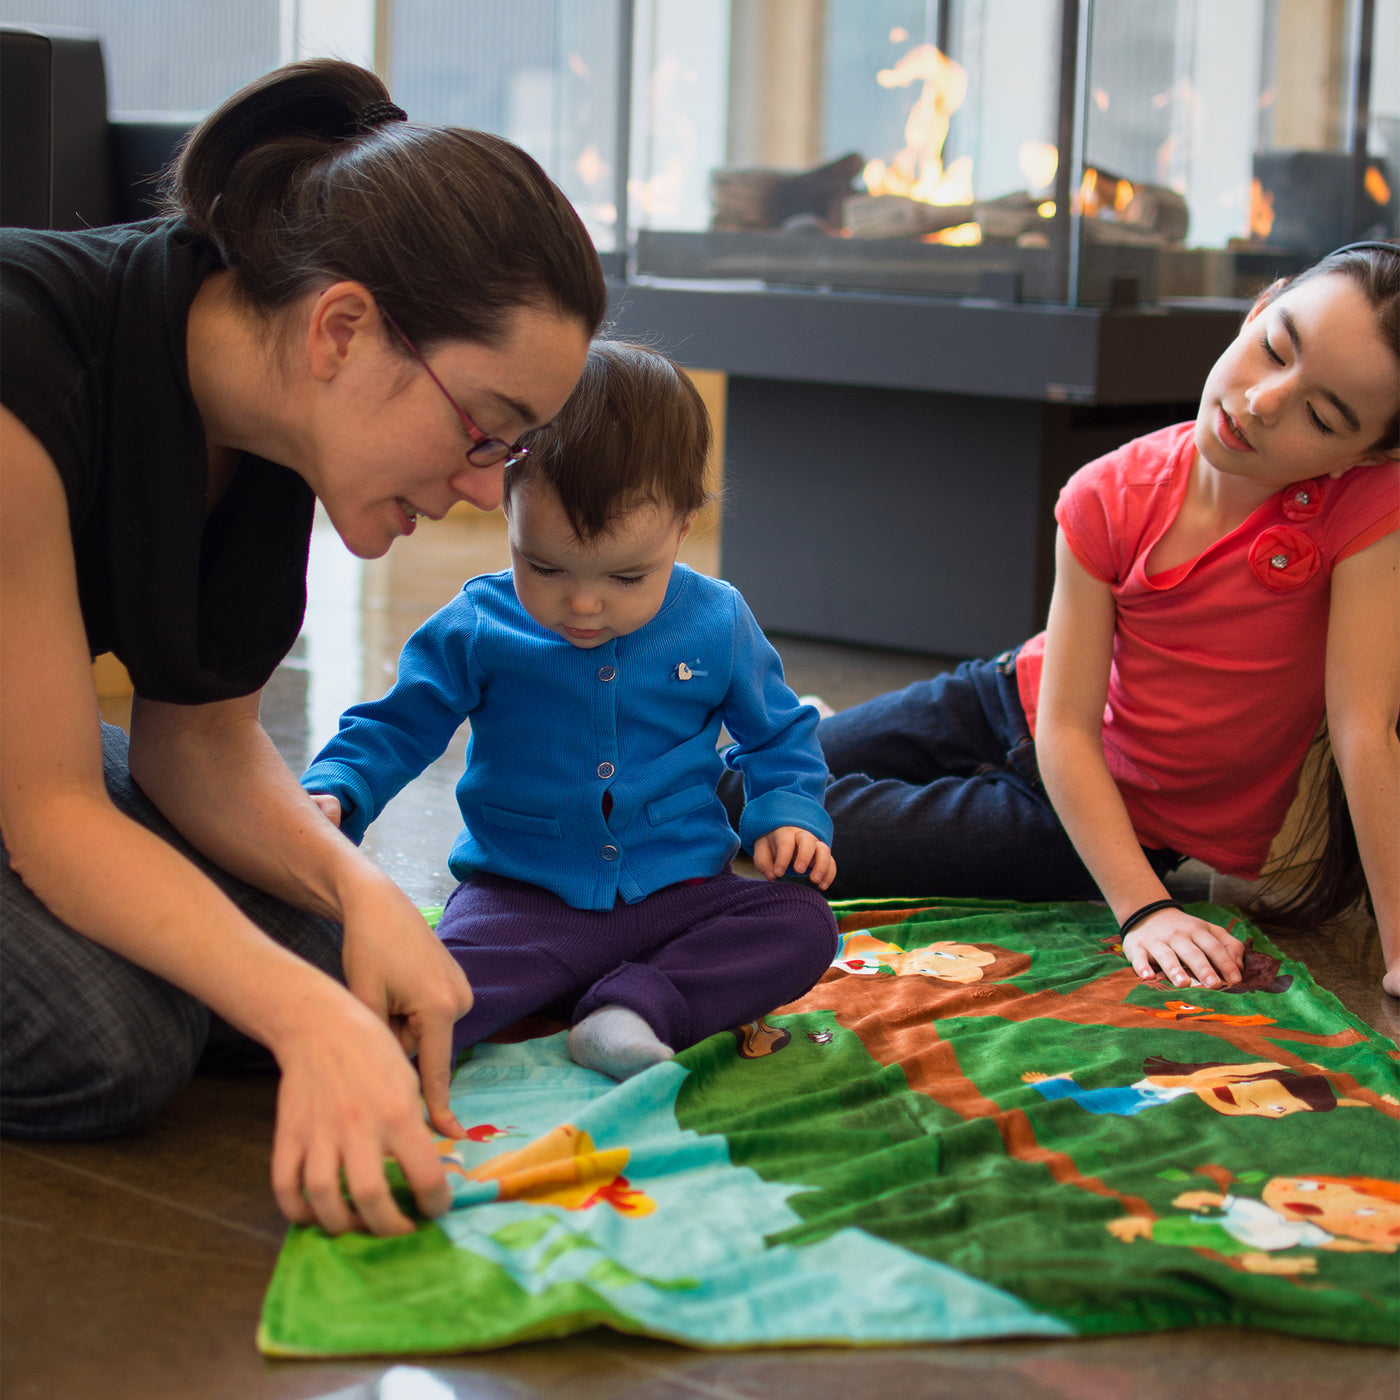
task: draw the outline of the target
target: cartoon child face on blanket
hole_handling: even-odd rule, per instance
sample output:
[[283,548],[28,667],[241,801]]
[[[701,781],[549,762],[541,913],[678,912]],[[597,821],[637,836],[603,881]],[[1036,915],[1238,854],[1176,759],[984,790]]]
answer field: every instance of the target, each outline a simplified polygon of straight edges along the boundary
[[886,971],[899,975],[921,975],[964,984],[982,981],[986,968],[997,961],[997,954],[986,947],[942,940],[908,951],[860,931],[843,935],[833,965],[856,975],[876,975]]
[[1356,1177],[1313,1176],[1309,1177],[1274,1177],[1263,1190],[1263,1202],[1283,1219],[1304,1221],[1334,1236],[1334,1248],[1346,1247],[1340,1241],[1351,1242],[1349,1247],[1393,1254],[1400,1248],[1400,1183],[1379,1179]]
[[1305,1247],[1340,1253],[1396,1253],[1400,1248],[1400,1183],[1373,1178],[1316,1175],[1274,1177],[1267,1182],[1259,1200],[1231,1192],[1195,1190],[1176,1195],[1172,1204],[1191,1215],[1161,1219],[1141,1215],[1125,1216],[1109,1223],[1107,1229],[1122,1242],[1151,1239],[1154,1243],[1207,1249],[1232,1260],[1248,1273],[1282,1275],[1316,1273],[1317,1261],[1312,1255],[1286,1255],[1282,1252]]
[[1339,1107],[1364,1107],[1363,1102],[1338,1096],[1329,1080],[1320,1073],[1302,1073],[1270,1061],[1231,1064],[1216,1062],[1180,1063],[1153,1056],[1144,1061],[1145,1077],[1128,1087],[1082,1088],[1069,1073],[1049,1076],[1028,1072],[1021,1077],[1048,1099],[1072,1098],[1088,1112],[1131,1116],[1151,1106],[1194,1094],[1198,1100],[1221,1115],[1277,1118],[1300,1112],[1327,1112]]

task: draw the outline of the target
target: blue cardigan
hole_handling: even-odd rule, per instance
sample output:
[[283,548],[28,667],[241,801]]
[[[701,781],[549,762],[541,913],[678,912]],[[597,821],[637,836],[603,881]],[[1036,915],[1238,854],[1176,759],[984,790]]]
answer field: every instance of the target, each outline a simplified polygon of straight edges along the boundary
[[[471,736],[456,795],[465,826],[451,849],[449,868],[459,880],[482,870],[549,888],[575,908],[605,910],[685,879],[717,873],[739,848],[715,788],[725,764],[743,773],[747,803],[739,832],[745,847],[780,826],[799,826],[830,843],[833,826],[822,805],[827,771],[815,733],[818,715],[785,684],[779,659],[735,588],[677,564],[659,613],[640,630],[593,649],[579,649],[529,618],[516,599],[510,571],[475,578],[411,637],[401,655],[396,685],[380,700],[355,706],[300,780],[309,791],[335,795],[343,809],[342,830],[357,843],[388,801],[444,751],[462,721],[470,716]],[[735,742],[722,756],[715,747],[722,724]],[[613,800],[605,817],[604,792]]]

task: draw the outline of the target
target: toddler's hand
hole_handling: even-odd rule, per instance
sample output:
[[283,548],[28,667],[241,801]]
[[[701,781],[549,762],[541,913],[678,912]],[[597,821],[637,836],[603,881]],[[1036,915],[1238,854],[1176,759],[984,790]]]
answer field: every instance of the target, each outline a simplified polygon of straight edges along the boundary
[[342,811],[339,801],[333,796],[329,794],[310,793],[311,800],[315,803],[335,826],[339,827],[341,823]]
[[1215,989],[1236,984],[1241,980],[1246,945],[1222,928],[1180,910],[1167,909],[1154,914],[1132,930],[1123,941],[1124,954],[1141,978],[1151,978],[1157,969],[1179,988],[1194,985]]
[[758,839],[754,845],[753,860],[760,873],[770,880],[777,880],[791,867],[798,874],[806,873],[811,882],[823,890],[829,887],[836,873],[836,867],[829,846],[802,828],[788,826],[779,828]]

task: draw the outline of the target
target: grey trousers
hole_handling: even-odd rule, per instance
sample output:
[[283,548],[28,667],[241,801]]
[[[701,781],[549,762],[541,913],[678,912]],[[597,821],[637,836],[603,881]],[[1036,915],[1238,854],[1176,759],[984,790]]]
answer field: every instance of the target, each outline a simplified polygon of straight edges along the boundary
[[[186,1085],[197,1069],[215,1072],[269,1071],[275,1068],[271,1055],[186,993],[65,926],[32,894],[12,871],[8,852],[0,841],[0,1135],[44,1139],[91,1138],[123,1132],[145,1121]],[[197,853],[180,837],[129,777],[126,735],[120,728],[103,725],[104,777],[117,808],[168,842],[205,873],[270,937],[341,981],[341,925],[298,910],[225,874]]]

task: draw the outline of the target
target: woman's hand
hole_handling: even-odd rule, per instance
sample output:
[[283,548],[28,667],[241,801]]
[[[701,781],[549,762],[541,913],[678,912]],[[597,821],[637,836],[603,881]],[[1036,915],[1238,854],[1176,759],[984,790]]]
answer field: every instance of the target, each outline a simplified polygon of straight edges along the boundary
[[415,1227],[393,1199],[385,1174],[385,1157],[397,1160],[421,1210],[430,1217],[442,1214],[451,1199],[442,1163],[422,1115],[414,1072],[392,1034],[367,1008],[326,979],[323,991],[306,998],[293,1033],[275,1047],[281,1072],[271,1171],[273,1193],[285,1217],[298,1224],[318,1224],[330,1235],[361,1229],[383,1236],[410,1233]]
[[1194,985],[1215,989],[1234,985],[1241,980],[1246,945],[1224,929],[1180,910],[1166,909],[1151,916],[1130,931],[1123,941],[1123,952],[1139,976],[1145,979],[1155,976],[1158,970],[1179,988]]
[[462,1137],[466,1133],[452,1113],[449,1102],[452,1033],[455,1022],[470,1010],[473,998],[467,978],[408,897],[380,872],[373,870],[344,902],[342,961],[348,987],[355,996],[388,1026],[405,1054],[417,1056],[418,1074],[430,1122],[443,1136]]
[[836,873],[836,866],[828,845],[803,828],[788,826],[779,828],[759,838],[754,844],[753,857],[755,865],[761,874],[769,881],[779,879],[790,867],[798,874],[806,873],[813,884],[824,890],[830,886]]

